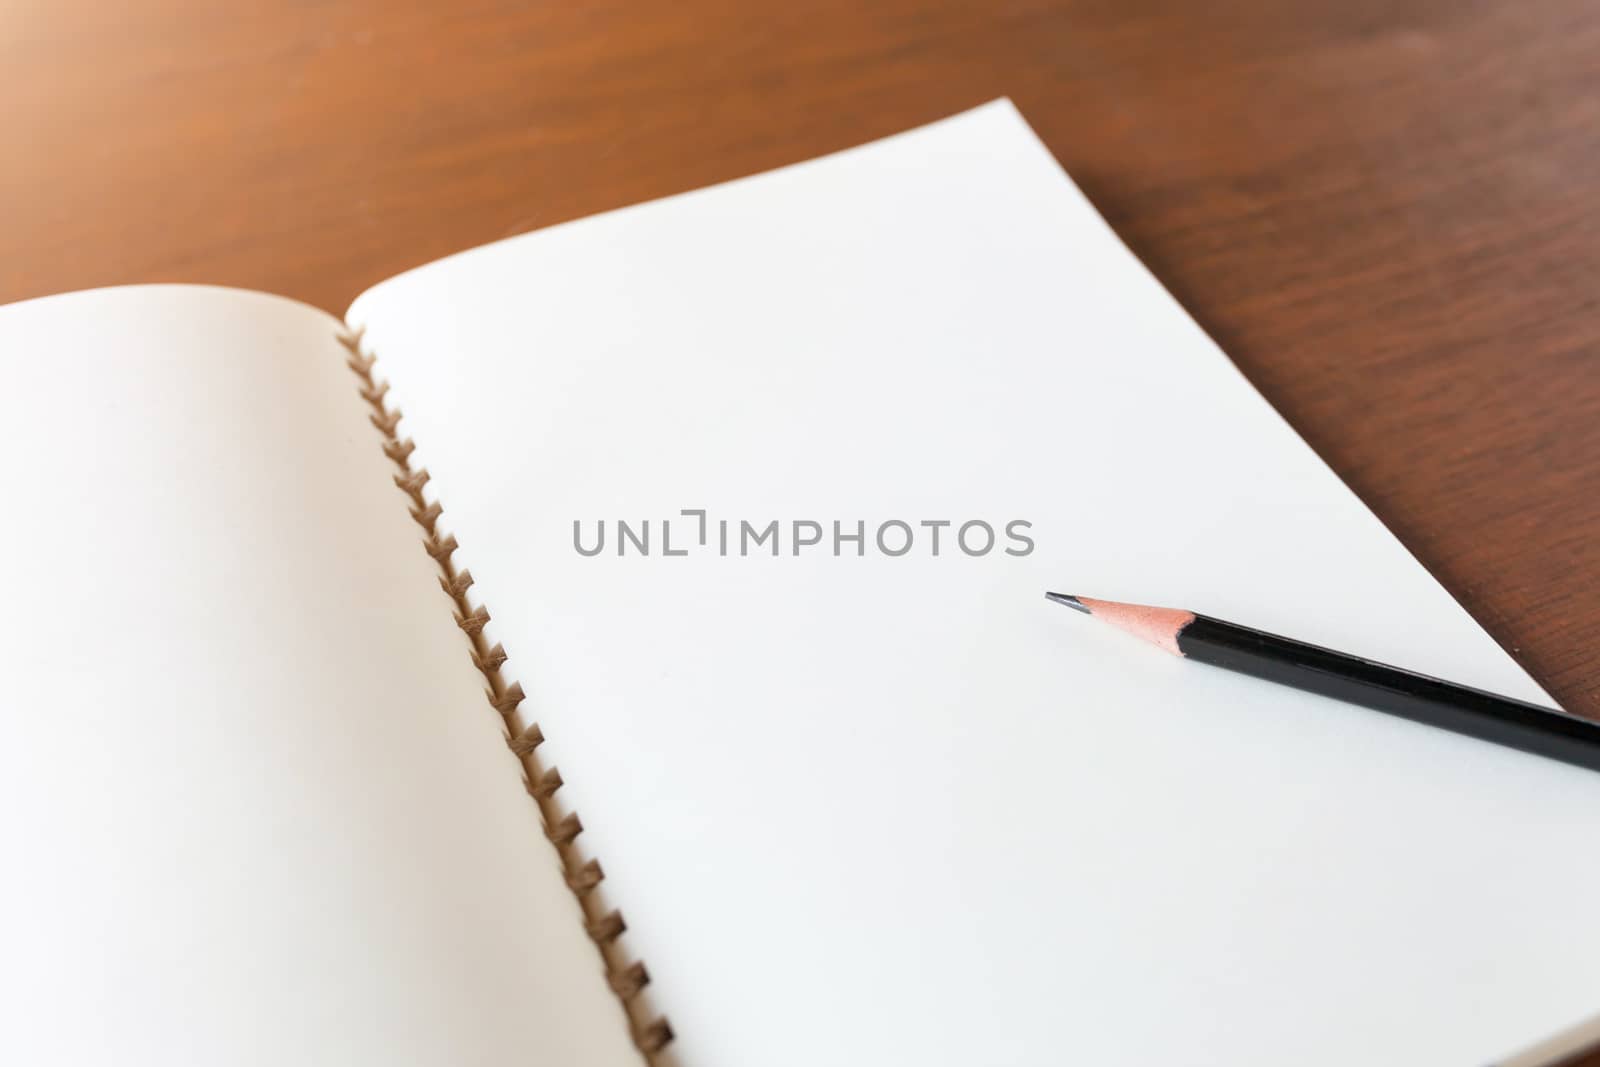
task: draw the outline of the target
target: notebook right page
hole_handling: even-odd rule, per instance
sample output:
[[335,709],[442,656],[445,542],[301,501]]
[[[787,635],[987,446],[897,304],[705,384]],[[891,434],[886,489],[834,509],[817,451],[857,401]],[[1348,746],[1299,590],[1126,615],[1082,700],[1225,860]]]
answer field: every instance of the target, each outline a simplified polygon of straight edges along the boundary
[[381,284],[353,306],[474,576],[584,822],[675,1032],[680,1062],[703,1067],[839,1064],[1450,1065],[1484,1062],[1591,1014],[1600,1003],[1600,776],[1162,655],[1043,600],[1044,589],[1189,608],[1528,699],[1547,699],[1285,424],[1114,236],[1007,102],[847,153],[473,250]]

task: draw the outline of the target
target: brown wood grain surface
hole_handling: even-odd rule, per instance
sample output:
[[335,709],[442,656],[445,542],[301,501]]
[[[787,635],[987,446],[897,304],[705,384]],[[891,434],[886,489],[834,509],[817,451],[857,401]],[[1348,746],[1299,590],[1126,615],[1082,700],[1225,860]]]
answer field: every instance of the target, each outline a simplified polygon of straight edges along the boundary
[[359,0],[210,4],[156,0],[10,0],[0,11],[4,137],[0,157],[0,301],[126,281],[203,281],[271,290],[339,312],[359,290],[393,272],[477,243],[839,149],[1009,94],[1114,226],[1307,439],[1485,625],[1573,711],[1600,717],[1600,15],[1591,0],[1240,0],[1200,5],[1179,0],[833,0],[792,4]]

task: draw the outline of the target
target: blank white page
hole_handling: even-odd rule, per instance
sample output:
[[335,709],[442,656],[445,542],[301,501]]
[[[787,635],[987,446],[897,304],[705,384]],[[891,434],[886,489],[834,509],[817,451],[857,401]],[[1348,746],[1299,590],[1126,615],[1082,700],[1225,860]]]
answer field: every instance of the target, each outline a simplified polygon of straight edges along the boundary
[[[1306,447],[1118,241],[1007,102],[847,153],[480,248],[383,283],[354,304],[439,496],[562,767],[689,1066],[934,1064],[1451,1065],[1481,1062],[1591,1014],[1600,1000],[1600,776],[1173,658],[1043,600],[1045,588],[1190,608],[1532,699],[1541,692]],[[824,522],[1030,521],[1035,550],[1024,556],[918,548],[900,557],[811,549],[719,554],[717,520]],[[654,521],[651,553],[579,555],[601,520]],[[707,510],[710,546],[681,509]],[[664,555],[659,523],[671,517],[674,552]]]
[[8,562],[0,645],[0,1063],[23,1065],[319,1065],[357,1067],[637,1063],[623,1019],[480,683],[336,338],[337,319],[266,294],[186,287],[143,287],[72,294],[0,308],[0,495],[6,509],[0,548]]

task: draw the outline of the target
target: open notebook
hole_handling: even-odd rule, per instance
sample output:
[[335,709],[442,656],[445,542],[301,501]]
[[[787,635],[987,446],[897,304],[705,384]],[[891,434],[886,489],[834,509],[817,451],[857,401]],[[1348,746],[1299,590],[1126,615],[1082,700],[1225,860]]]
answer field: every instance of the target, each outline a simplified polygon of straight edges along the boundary
[[397,276],[358,298],[345,321],[267,294],[153,286],[69,294],[0,309],[7,608],[0,616],[0,1061],[21,1064],[756,1064],[1461,1065],[1508,1055],[1600,1009],[1600,775],[1156,655],[1045,602],[1044,588],[1184,605],[1527,699],[1545,697],[1316,458],[1114,237],[1007,102],[782,171],[504,241]]

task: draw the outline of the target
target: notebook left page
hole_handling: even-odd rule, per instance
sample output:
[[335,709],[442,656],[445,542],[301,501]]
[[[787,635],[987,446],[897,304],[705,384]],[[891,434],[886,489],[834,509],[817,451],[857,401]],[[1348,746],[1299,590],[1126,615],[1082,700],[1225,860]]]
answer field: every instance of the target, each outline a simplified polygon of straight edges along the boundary
[[287,300],[231,290],[168,286],[92,291],[0,308],[0,495],[6,514],[0,545],[9,566],[0,629],[0,1058],[5,1063],[449,1065],[517,1063],[638,1064],[625,1022],[508,751],[345,363],[335,318]]

